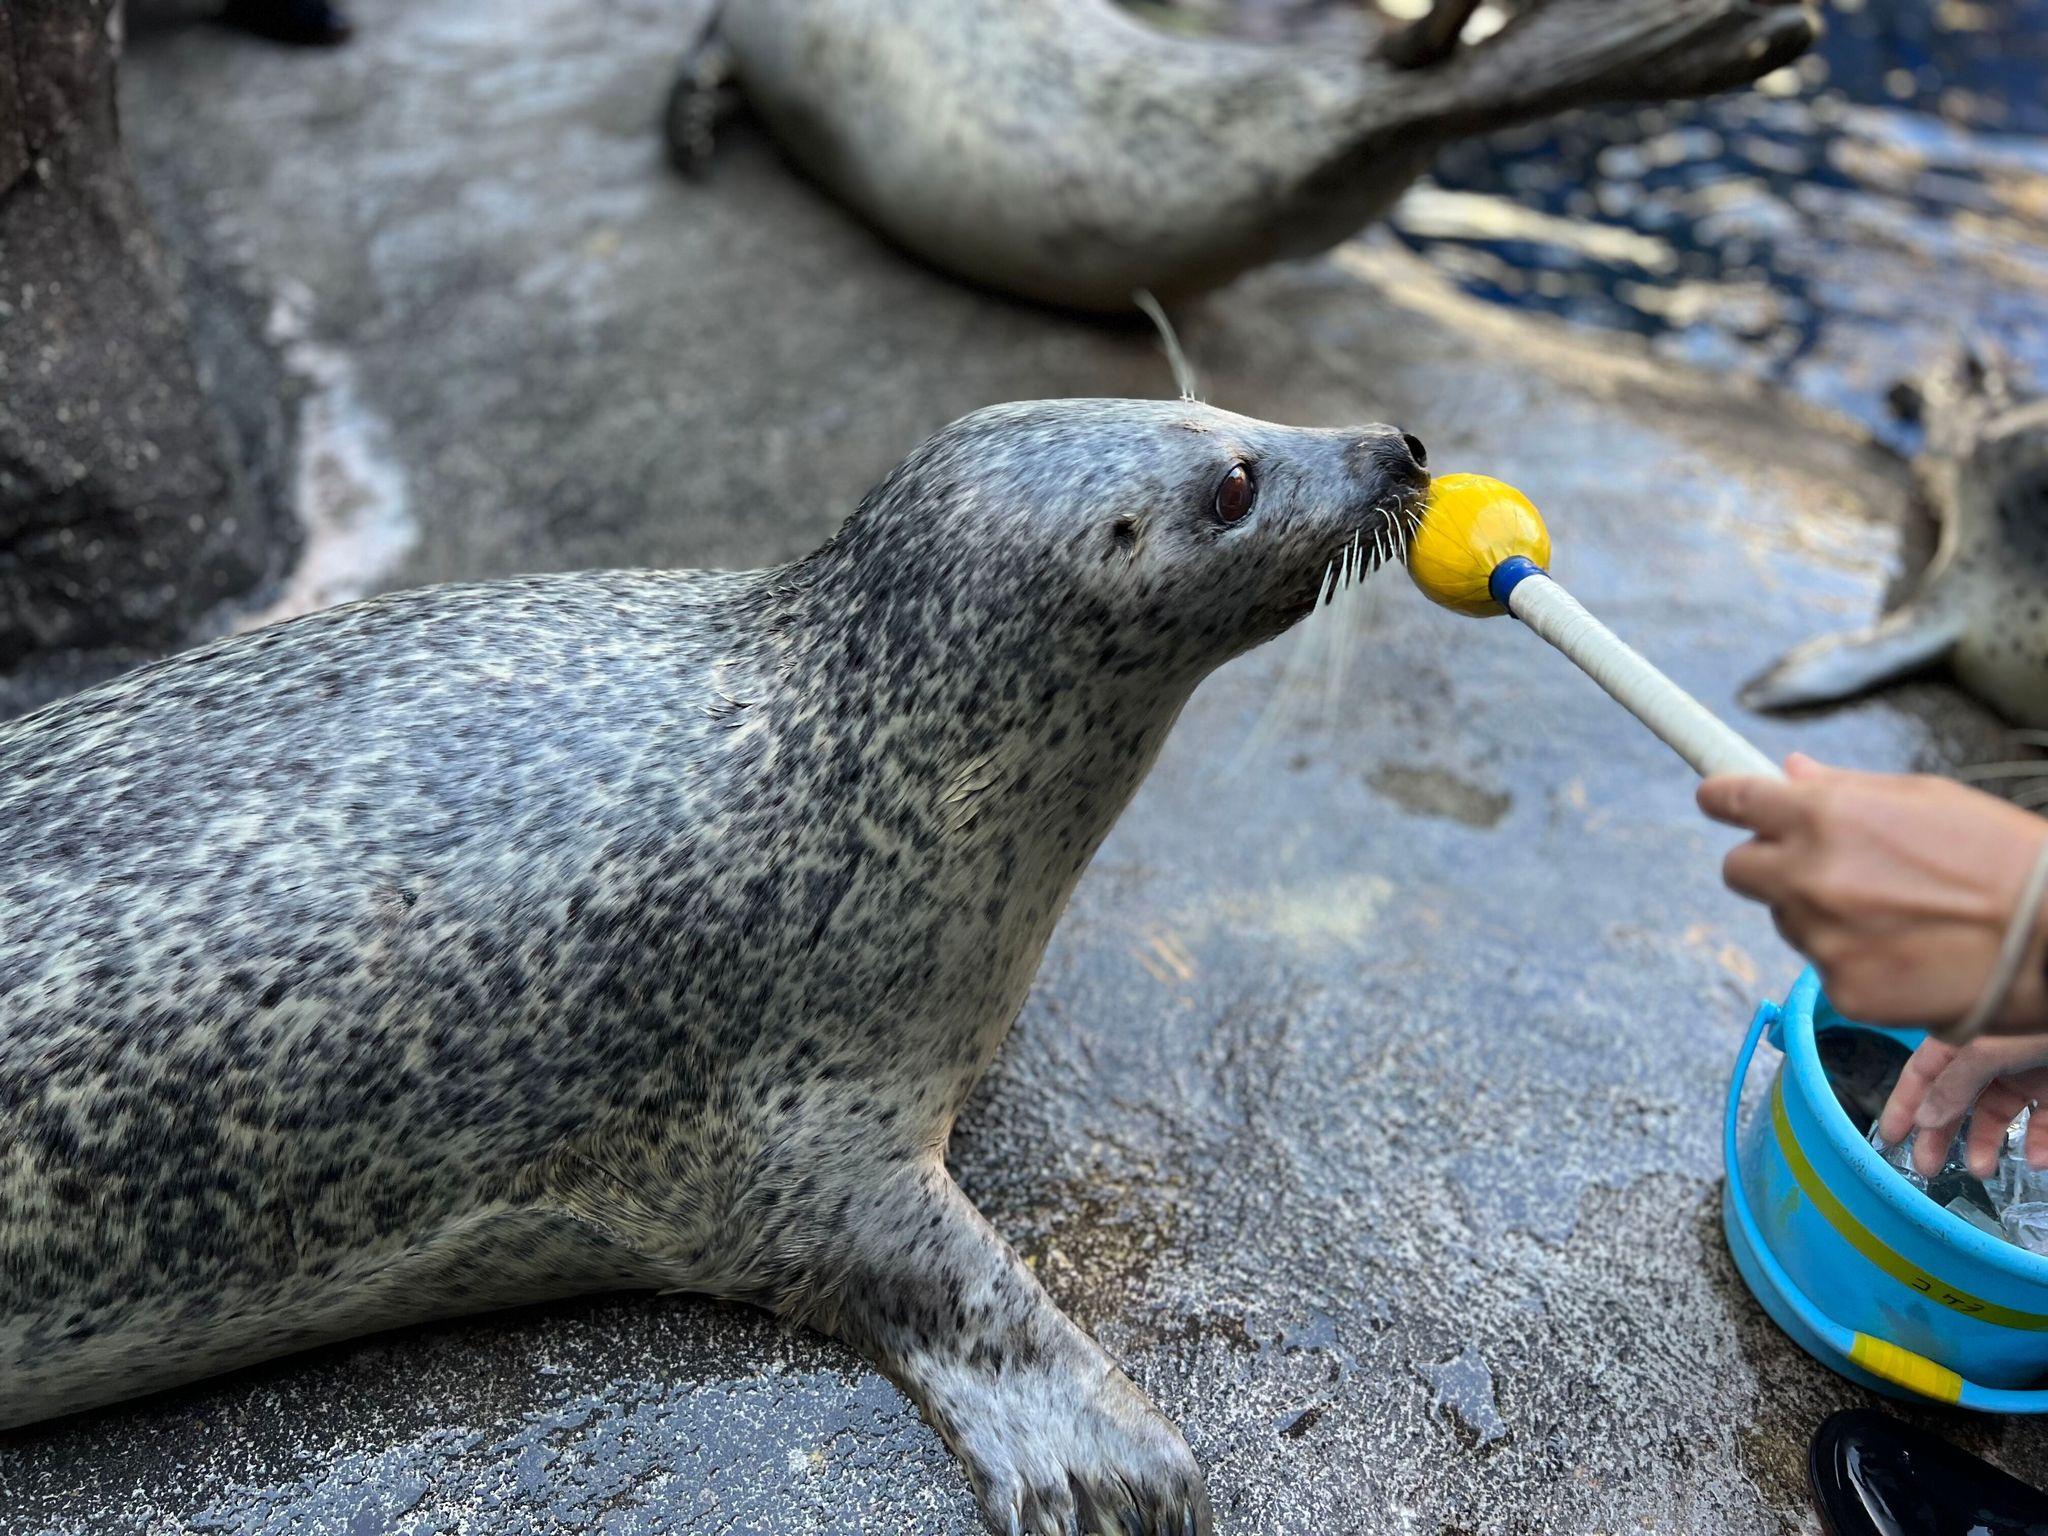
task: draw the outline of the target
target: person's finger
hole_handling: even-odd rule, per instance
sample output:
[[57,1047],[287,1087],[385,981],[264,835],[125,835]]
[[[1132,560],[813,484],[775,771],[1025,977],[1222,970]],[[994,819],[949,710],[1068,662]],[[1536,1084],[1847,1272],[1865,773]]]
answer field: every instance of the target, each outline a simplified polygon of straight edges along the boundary
[[1924,1178],[1933,1179],[1947,1164],[1949,1153],[1954,1147],[1962,1127],[1962,1118],[1928,1124],[1925,1119],[1927,1112],[1924,1104],[1920,1118],[1915,1121],[1912,1166]]
[[1902,778],[1910,776],[1845,767],[1824,763],[1804,753],[1794,753],[1787,756],[1784,764],[1788,778],[1795,784],[1811,784],[1830,779],[1839,783],[1888,783],[1894,785]]
[[1957,1049],[1931,1038],[1922,1044],[1907,1061],[1879,1118],[1878,1131],[1886,1147],[1896,1146],[1912,1131],[1921,1105],[1933,1083],[1955,1058]]
[[1721,774],[1703,780],[1695,794],[1698,807],[1712,819],[1767,836],[1781,836],[1797,823],[1798,798],[1792,786],[1782,781],[1757,775]]
[[2005,1064],[1997,1053],[1965,1047],[1929,1087],[1914,1120],[1916,1134],[1915,1167],[1926,1176],[1938,1172],[1962,1122],[1983,1091]]
[[2036,1171],[2048,1169],[2048,1116],[2037,1107],[2031,1115],[2024,1143],[2024,1155],[2028,1166]]
[[1989,1180],[1995,1171],[2006,1130],[2022,1110],[2028,1108],[2029,1100],[2002,1079],[1988,1085],[1976,1102],[1967,1134],[1966,1161],[1971,1173],[1981,1180]]
[[1723,861],[1723,879],[1728,888],[1736,893],[1770,905],[1785,889],[1786,856],[1783,850],[1763,841],[1752,839],[1733,848]]

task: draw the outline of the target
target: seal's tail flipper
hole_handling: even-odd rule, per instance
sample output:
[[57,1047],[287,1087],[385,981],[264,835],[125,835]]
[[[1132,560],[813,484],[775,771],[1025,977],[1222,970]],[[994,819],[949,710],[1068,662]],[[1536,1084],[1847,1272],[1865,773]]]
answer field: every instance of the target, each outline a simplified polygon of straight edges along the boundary
[[1798,646],[1745,685],[1740,697],[1744,706],[1766,712],[1843,701],[1933,665],[1946,657],[1961,635],[1960,616],[1910,603],[1865,630],[1823,636]]
[[1390,30],[1379,46],[1378,57],[1400,69],[1426,68],[1447,59],[1456,48],[1460,35],[1478,8],[1479,0],[1434,0],[1427,13],[1405,26]]
[[1538,119],[1562,111],[1607,103],[1653,102],[1709,95],[1747,83],[1796,58],[1815,38],[1818,22],[1809,0],[1525,0],[1502,29],[1477,45],[1457,50],[1435,69],[1413,76],[1428,87],[1403,106],[1416,119],[1430,120],[1442,136],[1464,136]]

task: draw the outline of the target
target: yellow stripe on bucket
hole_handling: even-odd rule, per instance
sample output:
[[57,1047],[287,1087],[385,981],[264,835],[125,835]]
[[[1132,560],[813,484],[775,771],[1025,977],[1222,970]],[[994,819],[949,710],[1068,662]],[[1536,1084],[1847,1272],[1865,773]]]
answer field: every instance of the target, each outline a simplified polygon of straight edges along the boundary
[[[2017,1330],[2048,1331],[2048,1316],[2015,1310],[1973,1295],[1921,1270],[1861,1225],[1816,1173],[1791,1130],[1785,1107],[1782,1076],[1773,1089],[1772,1118],[1779,1147],[1801,1190],[1835,1230],[1870,1262],[1913,1290],[1963,1315]],[[1861,1352],[1866,1342],[1874,1348],[1886,1350],[1956,1383],[1943,1400],[1953,1401],[1961,1380],[1936,1364],[1870,1336],[1858,1334],[1855,1348]],[[1891,1380],[1941,1398],[1944,1392],[1926,1389],[1902,1377],[1890,1376]],[[1855,1357],[1875,1374],[1886,1375],[1859,1355]]]
[[1853,1362],[1877,1377],[1933,1400],[1955,1404],[1960,1398],[1963,1380],[1959,1374],[1925,1357],[1868,1334],[1857,1332],[1854,1336],[1850,1357]]

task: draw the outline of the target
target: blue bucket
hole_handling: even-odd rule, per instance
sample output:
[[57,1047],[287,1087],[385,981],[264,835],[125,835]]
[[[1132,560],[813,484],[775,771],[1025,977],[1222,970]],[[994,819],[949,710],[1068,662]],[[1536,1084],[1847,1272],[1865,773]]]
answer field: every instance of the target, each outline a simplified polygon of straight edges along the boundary
[[[1900,1177],[1864,1140],[1835,1099],[1817,1054],[1816,1033],[1837,1028],[1865,1029],[1833,1011],[1811,970],[1797,981],[1782,1008],[1768,1002],[1759,1009],[1737,1060],[1728,1095],[1724,1128],[1724,1231],[1745,1283],[1776,1323],[1808,1352],[1844,1376],[1882,1392],[2000,1413],[2048,1413],[2048,1275],[2048,1259],[1991,1236],[1934,1203]],[[1784,1057],[1764,1103],[1745,1128],[1739,1127],[1740,1100],[1751,1060],[1765,1033]],[[1887,1031],[1911,1046],[1923,1036]]]

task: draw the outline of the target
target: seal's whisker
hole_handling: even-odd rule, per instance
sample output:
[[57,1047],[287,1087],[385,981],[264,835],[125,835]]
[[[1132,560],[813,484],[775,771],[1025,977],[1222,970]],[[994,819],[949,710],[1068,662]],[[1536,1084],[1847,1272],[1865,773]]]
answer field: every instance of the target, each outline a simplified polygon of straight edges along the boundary
[[1334,722],[1349,668],[1351,619],[1355,604],[1352,576],[1358,536],[1354,533],[1352,540],[1346,544],[1341,556],[1345,578],[1334,612],[1324,626],[1327,632],[1323,642],[1322,686],[1320,716],[1321,722],[1326,728]]
[[1328,632],[1317,637],[1318,661],[1323,680],[1321,717],[1326,726],[1333,723],[1346,693],[1351,660],[1372,624],[1375,600],[1366,583],[1384,557],[1383,529],[1375,526],[1371,531],[1371,549],[1367,545],[1368,529],[1362,525],[1355,529],[1341,556],[1344,578],[1335,606],[1339,611],[1321,627]]
[[1329,627],[1322,617],[1334,603],[1339,581],[1340,556],[1333,556],[1327,564],[1310,610],[1297,629],[1293,645],[1283,666],[1275,689],[1246,740],[1240,763],[1277,737],[1282,713],[1301,685],[1325,670]]
[[1281,716],[1285,709],[1285,701],[1298,674],[1301,649],[1307,642],[1307,635],[1300,635],[1281,666],[1279,676],[1231,762],[1228,771],[1232,776],[1239,773],[1278,735]]
[[1372,549],[1367,551],[1365,529],[1355,536],[1357,587],[1346,607],[1341,645],[1344,664],[1333,680],[1326,702],[1326,713],[1334,714],[1336,705],[1346,696],[1350,660],[1362,651],[1368,633],[1377,625],[1383,589],[1367,580],[1387,561],[1390,536],[1382,523],[1371,530]]
[[1160,334],[1181,400],[1200,402],[1200,396],[1192,370],[1182,350],[1175,330],[1159,302],[1148,289],[1141,288],[1133,291],[1133,302],[1152,322]]
[[1408,530],[1392,519],[1414,520],[1399,500],[1384,500],[1370,508],[1369,522],[1361,522],[1326,561],[1308,612],[1295,630],[1271,690],[1225,771],[1237,774],[1278,736],[1292,700],[1302,693],[1305,685],[1320,684],[1319,717],[1326,726],[1335,719],[1347,685],[1351,656],[1373,624],[1379,599],[1369,580],[1384,564],[1403,555]]

